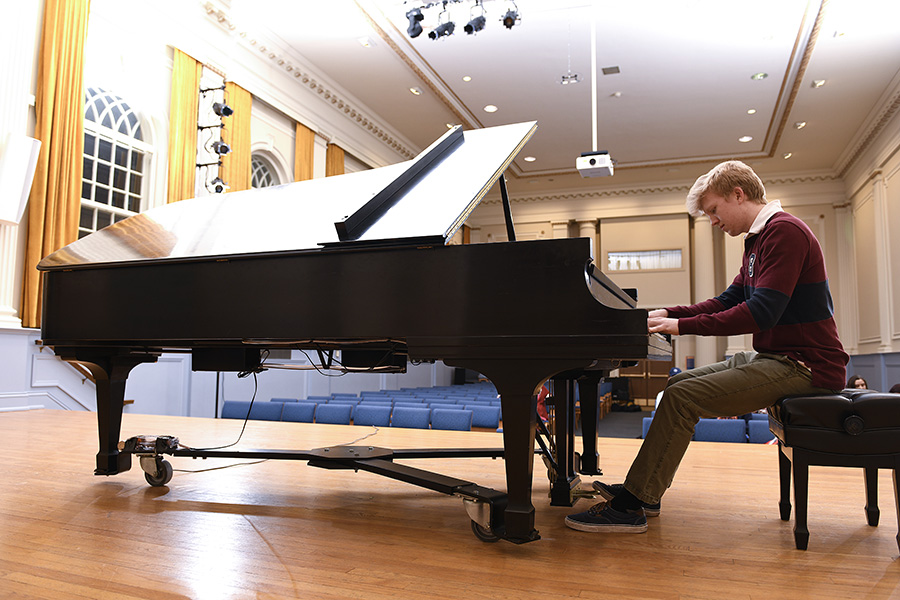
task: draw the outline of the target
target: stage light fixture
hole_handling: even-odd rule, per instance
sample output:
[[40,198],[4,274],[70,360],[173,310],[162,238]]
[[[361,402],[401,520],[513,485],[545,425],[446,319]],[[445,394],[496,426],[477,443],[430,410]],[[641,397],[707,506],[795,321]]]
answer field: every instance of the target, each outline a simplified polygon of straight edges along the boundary
[[428,34],[430,39],[435,40],[441,37],[449,36],[453,34],[455,27],[455,23],[451,21],[448,21],[439,25],[433,30]]
[[476,32],[480,31],[484,28],[486,19],[483,15],[470,19],[469,23],[464,26],[464,29],[467,34],[472,34]]
[[213,152],[220,155],[225,155],[231,152],[230,146],[223,141],[219,140],[212,143],[211,146]]
[[408,35],[412,38],[418,37],[423,31],[421,24],[421,22],[424,18],[420,8],[414,8],[406,13],[406,16],[409,20],[409,25],[407,31]]
[[501,20],[504,27],[508,29],[512,29],[515,24],[519,21],[519,15],[517,9],[509,9]]
[[211,191],[215,193],[222,193],[230,187],[229,185],[220,178],[218,176],[208,184],[207,188]]
[[232,108],[228,104],[216,102],[212,106],[213,111],[217,116],[222,117],[227,117],[231,116],[234,112]]

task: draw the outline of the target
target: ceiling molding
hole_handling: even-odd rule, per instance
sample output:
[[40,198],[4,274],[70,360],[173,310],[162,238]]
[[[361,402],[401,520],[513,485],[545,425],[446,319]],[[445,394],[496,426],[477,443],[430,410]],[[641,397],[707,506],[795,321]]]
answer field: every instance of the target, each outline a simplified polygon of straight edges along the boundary
[[[595,199],[679,193],[687,194],[693,184],[682,184],[680,185],[664,185],[635,188],[601,190],[552,194],[511,197],[510,202],[515,203],[530,203],[591,200]],[[843,181],[840,177],[829,174],[822,174],[818,175],[789,176],[764,179],[764,186],[807,184],[819,182],[834,183]],[[481,204],[490,205],[502,203],[500,198],[491,197],[483,199]]]
[[885,103],[881,104],[881,111],[871,123],[858,143],[854,146],[852,151],[838,164],[837,170],[841,177],[846,176],[848,172],[856,163],[860,158],[872,145],[877,137],[882,133],[889,123],[900,111],[900,86],[894,90],[892,99]]

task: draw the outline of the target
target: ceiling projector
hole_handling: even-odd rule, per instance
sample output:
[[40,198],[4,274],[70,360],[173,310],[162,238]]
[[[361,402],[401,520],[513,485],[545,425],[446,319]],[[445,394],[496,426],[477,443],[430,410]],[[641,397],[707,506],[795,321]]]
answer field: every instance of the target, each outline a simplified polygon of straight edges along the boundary
[[576,167],[582,177],[593,177],[612,176],[614,171],[613,162],[607,151],[602,151],[598,152],[587,152],[576,158]]

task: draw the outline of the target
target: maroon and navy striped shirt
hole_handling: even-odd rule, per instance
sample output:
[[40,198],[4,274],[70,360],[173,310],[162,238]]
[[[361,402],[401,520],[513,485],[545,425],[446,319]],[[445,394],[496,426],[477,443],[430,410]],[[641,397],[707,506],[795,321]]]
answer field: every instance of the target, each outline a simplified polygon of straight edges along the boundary
[[746,237],[742,268],[724,294],[694,305],[668,308],[669,317],[679,318],[679,334],[727,336],[753,333],[753,348],[758,352],[784,355],[804,363],[812,372],[812,384],[817,387],[836,390],[844,388],[848,358],[838,337],[823,254],[817,239],[803,221],[785,212],[776,212],[759,233]]

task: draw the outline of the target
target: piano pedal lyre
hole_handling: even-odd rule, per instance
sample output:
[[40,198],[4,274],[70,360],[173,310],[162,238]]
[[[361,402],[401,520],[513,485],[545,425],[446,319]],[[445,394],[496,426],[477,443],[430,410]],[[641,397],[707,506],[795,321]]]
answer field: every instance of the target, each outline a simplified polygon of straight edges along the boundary
[[174,470],[171,464],[162,455],[167,453],[172,454],[178,447],[179,439],[171,436],[136,436],[118,444],[119,451],[130,453],[139,457],[141,467],[145,475],[145,479],[151,486],[158,487],[164,486],[172,479]]

